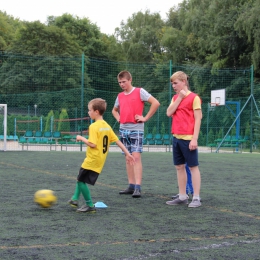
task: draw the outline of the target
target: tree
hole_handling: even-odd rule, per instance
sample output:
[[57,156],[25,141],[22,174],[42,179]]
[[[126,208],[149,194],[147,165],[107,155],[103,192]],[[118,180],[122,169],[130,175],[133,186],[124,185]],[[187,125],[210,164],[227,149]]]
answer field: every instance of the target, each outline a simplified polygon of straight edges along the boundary
[[80,47],[80,51],[84,53],[87,56],[94,58],[96,57],[101,58],[107,58],[107,50],[109,46],[110,42],[108,41],[104,42],[104,40],[108,38],[100,32],[99,28],[88,19],[86,18],[81,19],[76,16],[76,17],[66,13],[61,16],[57,17],[52,16],[48,17],[48,21],[47,24],[51,27],[57,27],[67,32]]
[[239,36],[237,31],[234,26],[240,14],[243,10],[243,6],[246,0],[233,0],[229,1],[223,0],[206,0],[202,1],[198,0],[192,0],[186,1],[179,5],[178,13],[179,24],[182,24],[181,30],[187,35],[186,47],[189,51],[186,55],[187,60],[201,64],[207,65],[215,68],[236,67],[241,66],[240,59],[247,47],[247,43],[244,38]]
[[65,119],[69,119],[69,117],[66,109],[62,109],[60,114],[59,117],[58,127],[58,131],[63,132],[61,131],[66,132],[70,132],[70,122],[65,120],[66,121],[62,121]]
[[20,20],[15,19],[11,16],[7,15],[6,12],[4,12],[0,11],[0,49],[1,51],[5,51],[10,45],[14,39],[15,35],[15,31],[22,25],[19,21]]
[[42,24],[38,21],[34,22],[25,22],[23,27],[17,32],[15,39],[12,45],[8,49],[8,51],[30,55],[61,55],[65,56],[82,54],[80,48],[78,44],[74,39],[72,35],[70,35],[63,29],[59,28],[56,26],[47,26]]
[[52,128],[54,113],[52,109],[48,114],[46,118],[46,119],[45,128],[44,126],[45,131],[51,131]]
[[259,76],[260,62],[260,49],[259,45],[260,37],[260,26],[259,28],[260,19],[259,15],[260,9],[260,0],[253,0],[251,1],[246,1],[243,6],[243,10],[234,25],[235,29],[237,30],[240,37],[244,37],[247,41],[247,47],[243,53],[241,53],[241,61],[244,64],[251,65],[252,63]]
[[122,22],[120,28],[116,28],[115,35],[118,41],[122,44],[122,48],[126,56],[126,60],[130,62],[149,62],[153,61],[154,55],[156,53],[161,53],[162,51],[160,44],[160,38],[162,33],[162,29],[164,25],[159,13],[153,13],[152,15],[148,9],[145,13],[139,12],[132,15],[132,17],[128,18],[126,23]]

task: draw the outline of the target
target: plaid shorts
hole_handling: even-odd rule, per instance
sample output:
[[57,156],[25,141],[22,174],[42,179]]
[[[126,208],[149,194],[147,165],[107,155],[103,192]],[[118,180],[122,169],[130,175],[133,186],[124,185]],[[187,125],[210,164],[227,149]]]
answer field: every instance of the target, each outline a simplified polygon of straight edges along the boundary
[[129,152],[130,153],[136,152],[141,153],[143,152],[143,139],[144,133],[143,131],[133,130],[134,131],[129,130],[119,129],[120,139],[120,140],[125,146]]

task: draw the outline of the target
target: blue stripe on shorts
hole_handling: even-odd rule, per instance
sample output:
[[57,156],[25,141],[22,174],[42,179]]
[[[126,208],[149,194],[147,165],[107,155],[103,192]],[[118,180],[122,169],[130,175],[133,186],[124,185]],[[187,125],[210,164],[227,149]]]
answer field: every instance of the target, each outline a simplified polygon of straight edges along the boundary
[[134,130],[134,131],[122,129],[119,129],[120,140],[125,146],[130,153],[136,152],[141,153],[143,152],[143,140],[144,132],[142,131]]

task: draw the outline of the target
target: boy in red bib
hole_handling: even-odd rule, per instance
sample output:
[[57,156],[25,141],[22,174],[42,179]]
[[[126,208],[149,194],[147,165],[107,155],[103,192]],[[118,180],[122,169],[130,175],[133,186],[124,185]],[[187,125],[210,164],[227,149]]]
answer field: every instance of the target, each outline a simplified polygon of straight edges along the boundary
[[201,206],[200,197],[200,191],[201,179],[198,160],[198,139],[200,128],[202,115],[201,106],[201,100],[198,95],[188,90],[188,77],[183,71],[178,71],[172,75],[170,79],[176,95],[174,95],[171,103],[167,109],[167,116],[172,117],[173,119],[172,127],[173,141],[173,159],[177,174],[179,190],[179,197],[165,203],[169,205],[175,205],[188,204],[188,201],[186,193],[187,176],[185,168],[185,162],[186,162],[191,172],[194,191],[192,203],[190,203],[188,207],[197,207]]
[[[117,97],[112,113],[115,118],[120,124],[119,132],[121,141],[132,155],[135,159],[135,165],[126,164],[126,167],[129,185],[127,189],[119,192],[119,194],[131,194],[133,198],[137,198],[141,197],[142,168],[141,155],[143,148],[144,122],[148,121],[151,118],[158,108],[160,104],[152,95],[142,88],[132,87],[132,77],[129,71],[122,71],[117,75],[118,82],[123,91]],[[150,108],[147,114],[143,117],[144,102],[150,103]]]

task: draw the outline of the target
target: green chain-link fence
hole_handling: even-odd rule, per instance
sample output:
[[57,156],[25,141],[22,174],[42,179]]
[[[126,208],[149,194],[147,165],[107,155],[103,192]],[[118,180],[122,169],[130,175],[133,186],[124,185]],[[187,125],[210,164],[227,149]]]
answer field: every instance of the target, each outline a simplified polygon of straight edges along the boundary
[[[260,124],[259,115],[259,107],[260,89],[259,85],[254,85],[253,68],[237,69],[212,69],[191,65],[174,65],[170,62],[157,64],[141,64],[90,59],[83,56],[75,57],[53,57],[25,56],[9,54],[0,54],[0,104],[8,104],[8,125],[7,134],[22,136],[26,130],[59,131],[63,133],[81,133],[87,131],[90,121],[82,118],[88,117],[87,110],[88,101],[96,97],[104,98],[109,105],[103,118],[117,131],[119,126],[113,117],[111,112],[117,95],[121,90],[117,82],[117,75],[122,70],[129,70],[133,77],[133,85],[143,87],[160,101],[161,105],[156,113],[145,125],[145,134],[150,133],[170,133],[171,121],[166,115],[166,110],[174,93],[170,84],[170,76],[176,71],[181,70],[188,74],[190,87],[192,91],[199,94],[202,100],[203,117],[199,142],[199,146],[206,146],[227,135],[246,138],[248,139],[247,145],[248,149],[256,148],[259,137]],[[211,90],[226,89],[226,106],[210,107]],[[0,129],[0,135],[4,132],[1,124]],[[144,114],[150,108],[146,105]]]

